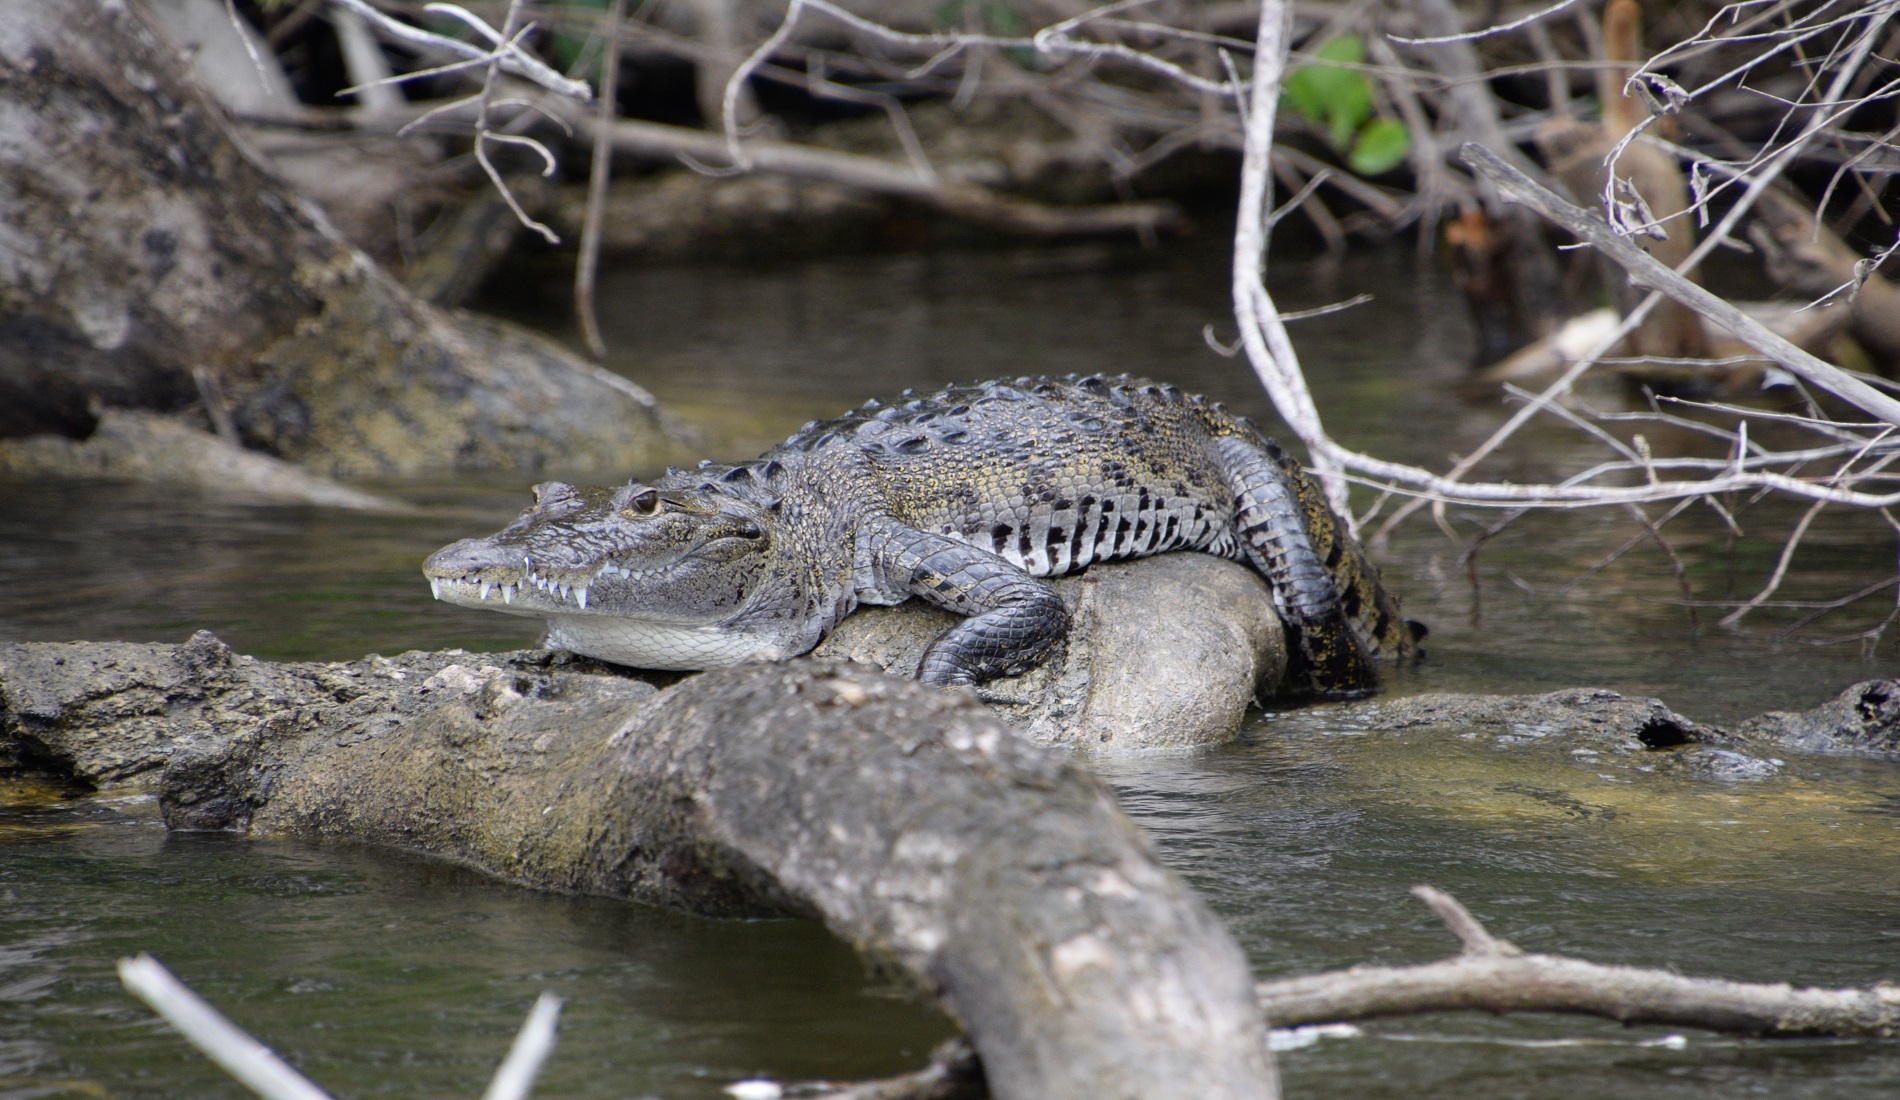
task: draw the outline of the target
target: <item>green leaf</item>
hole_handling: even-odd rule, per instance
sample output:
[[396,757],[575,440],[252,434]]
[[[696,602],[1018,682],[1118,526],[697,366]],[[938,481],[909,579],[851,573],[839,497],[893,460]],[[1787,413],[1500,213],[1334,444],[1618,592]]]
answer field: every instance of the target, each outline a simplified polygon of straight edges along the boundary
[[1372,94],[1370,82],[1364,73],[1324,62],[1362,63],[1365,58],[1364,40],[1355,35],[1346,35],[1328,41],[1313,53],[1319,62],[1302,66],[1289,75],[1283,84],[1285,98],[1292,108],[1313,121],[1325,123],[1335,147],[1346,148],[1358,128],[1372,115]]
[[1403,124],[1395,120],[1381,117],[1373,120],[1359,132],[1348,156],[1348,164],[1355,173],[1367,177],[1379,175],[1396,167],[1404,161],[1409,147],[1409,132]]

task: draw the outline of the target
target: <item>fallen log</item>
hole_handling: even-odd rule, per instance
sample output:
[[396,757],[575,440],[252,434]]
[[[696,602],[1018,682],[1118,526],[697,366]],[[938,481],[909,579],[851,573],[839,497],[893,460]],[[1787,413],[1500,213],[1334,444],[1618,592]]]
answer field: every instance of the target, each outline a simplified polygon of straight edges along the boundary
[[1245,959],[1219,922],[1154,855],[1107,788],[1068,757],[1020,739],[967,693],[937,691],[853,665],[804,660],[710,671],[666,688],[546,655],[409,654],[342,664],[272,664],[237,655],[203,632],[182,647],[108,642],[0,646],[0,769],[36,769],[90,785],[135,782],[156,791],[169,826],[357,840],[433,854],[530,887],[621,898],[718,914],[815,915],[846,941],[937,995],[974,1042],[993,1094],[1003,1097],[1270,1097],[1273,1073]]

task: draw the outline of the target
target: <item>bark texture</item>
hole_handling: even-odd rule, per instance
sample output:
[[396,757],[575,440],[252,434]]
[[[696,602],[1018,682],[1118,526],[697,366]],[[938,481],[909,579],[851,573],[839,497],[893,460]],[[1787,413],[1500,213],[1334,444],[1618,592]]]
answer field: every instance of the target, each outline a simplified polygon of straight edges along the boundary
[[259,167],[135,0],[45,0],[11,10],[0,35],[0,436],[54,432],[82,438],[94,429],[98,405],[174,411],[199,399],[193,368],[206,370],[230,401],[228,412],[245,444],[330,473],[389,473],[433,467],[616,467],[647,461],[662,432],[645,392],[526,334],[453,317],[416,300]]
[[995,1096],[1170,1099],[1270,1096],[1272,1071],[1244,957],[1213,916],[1154,855],[1106,788],[1065,755],[1024,742],[966,693],[937,691],[856,666],[808,660],[747,665],[690,677],[667,689],[540,655],[415,654],[343,664],[270,664],[239,656],[204,632],[184,646],[76,643],[0,646],[0,766],[32,767],[96,784],[140,779],[156,787],[169,825],[346,838],[439,854],[525,885],[731,914],[818,915],[844,939],[935,992],[971,1035]]

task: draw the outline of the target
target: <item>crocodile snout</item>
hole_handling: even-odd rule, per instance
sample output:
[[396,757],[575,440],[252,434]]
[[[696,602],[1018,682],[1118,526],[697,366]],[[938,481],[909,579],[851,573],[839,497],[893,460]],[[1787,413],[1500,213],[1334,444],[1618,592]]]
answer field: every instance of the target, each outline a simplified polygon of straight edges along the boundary
[[434,578],[455,579],[505,571],[518,572],[524,567],[519,549],[498,546],[492,540],[476,538],[461,540],[432,553],[423,565],[424,574]]

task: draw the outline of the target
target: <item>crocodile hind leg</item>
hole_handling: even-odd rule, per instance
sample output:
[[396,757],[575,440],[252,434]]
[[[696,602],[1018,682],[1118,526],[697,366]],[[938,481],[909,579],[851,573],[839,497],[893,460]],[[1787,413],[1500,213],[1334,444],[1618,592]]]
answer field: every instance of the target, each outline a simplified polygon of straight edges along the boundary
[[1268,580],[1276,606],[1294,638],[1295,671],[1315,693],[1323,695],[1357,694],[1375,690],[1379,674],[1353,623],[1347,602],[1361,598],[1357,593],[1342,593],[1337,570],[1349,552],[1348,538],[1309,479],[1277,446],[1259,437],[1228,436],[1217,439],[1216,450],[1233,497],[1239,549],[1243,557]]
[[1021,673],[1039,664],[1069,628],[1069,614],[1059,596],[1047,585],[999,556],[946,536],[887,522],[870,540],[878,573],[887,584],[968,618],[937,638],[925,650],[916,675],[921,682],[941,686],[976,683]]

